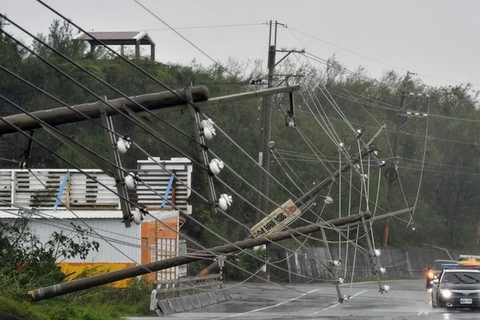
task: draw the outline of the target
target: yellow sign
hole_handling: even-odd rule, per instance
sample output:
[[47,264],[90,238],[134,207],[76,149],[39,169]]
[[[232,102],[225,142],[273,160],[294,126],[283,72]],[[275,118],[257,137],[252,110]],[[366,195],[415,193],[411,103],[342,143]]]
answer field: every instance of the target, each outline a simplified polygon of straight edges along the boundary
[[254,237],[271,234],[277,232],[281,230],[290,224],[299,217],[302,213],[300,209],[296,206],[292,200],[288,200],[279,208],[278,208],[250,229]]

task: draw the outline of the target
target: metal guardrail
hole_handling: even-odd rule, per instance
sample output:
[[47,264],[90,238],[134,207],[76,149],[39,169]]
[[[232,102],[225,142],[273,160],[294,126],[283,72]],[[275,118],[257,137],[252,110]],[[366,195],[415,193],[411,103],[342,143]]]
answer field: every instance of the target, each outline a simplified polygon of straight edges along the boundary
[[200,276],[189,278],[183,278],[172,280],[158,281],[154,282],[155,287],[152,291],[150,299],[150,310],[161,316],[194,309],[231,299],[230,293],[224,289],[221,274],[211,274],[213,275]]
[[211,275],[201,276],[189,278],[182,278],[170,280],[158,281],[154,282],[156,293],[157,299],[165,299],[177,297],[185,296],[207,291],[217,290],[222,288],[223,284],[220,274],[213,274]]

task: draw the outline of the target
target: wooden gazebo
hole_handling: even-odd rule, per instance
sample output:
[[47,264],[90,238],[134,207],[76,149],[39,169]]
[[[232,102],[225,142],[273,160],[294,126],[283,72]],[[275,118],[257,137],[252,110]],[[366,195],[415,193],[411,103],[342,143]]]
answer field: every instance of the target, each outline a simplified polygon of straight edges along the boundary
[[92,31],[87,34],[85,33],[81,33],[75,37],[76,40],[80,40],[89,42],[90,46],[90,52],[93,54],[96,46],[104,44],[105,45],[121,45],[121,54],[124,55],[124,46],[128,45],[131,46],[135,46],[135,56],[137,59],[140,58],[140,45],[149,45],[151,50],[151,60],[155,62],[155,44],[145,31],[141,32],[137,31]]

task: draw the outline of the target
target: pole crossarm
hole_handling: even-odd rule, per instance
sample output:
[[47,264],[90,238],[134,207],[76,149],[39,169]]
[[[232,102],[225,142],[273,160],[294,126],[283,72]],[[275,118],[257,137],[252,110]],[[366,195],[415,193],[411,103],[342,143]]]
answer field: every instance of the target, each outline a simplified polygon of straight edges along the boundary
[[305,52],[305,50],[276,50],[276,52],[285,53],[286,53],[282,58],[275,63],[275,67],[276,66],[280,63],[292,53],[300,53],[304,54]]
[[301,89],[299,85],[292,85],[290,86],[286,86],[270,88],[259,90],[252,91],[236,94],[224,96],[219,97],[211,98],[206,101],[195,103],[195,105],[199,107],[203,107],[212,105],[245,100],[255,98],[261,98],[263,97],[281,93],[292,93]]
[[29,291],[28,294],[32,301],[38,301],[73,292],[111,283],[117,281],[126,279],[184,264],[206,259],[213,259],[218,256],[261,245],[282,240],[289,238],[293,235],[302,235],[319,231],[326,226],[341,226],[344,224],[359,223],[364,219],[370,219],[371,213],[361,213],[355,215],[334,219],[321,223],[308,225],[285,231],[278,232],[267,236],[261,236],[256,238],[244,240],[207,249],[195,253],[153,262],[99,275],[93,276],[86,278]]
[[[190,119],[193,126],[193,136],[196,142],[194,148],[196,152],[196,159],[200,162],[206,167],[209,168],[209,159],[208,154],[204,146],[206,145],[205,141],[206,141],[204,134],[201,134],[202,129],[201,122],[202,121],[200,113],[197,109],[189,105],[188,110],[190,115]],[[213,177],[207,170],[203,170],[203,175],[205,182],[204,189],[205,187],[208,200],[212,213],[216,213],[216,208],[215,203],[217,202],[217,198],[215,190],[215,186],[213,181]],[[189,89],[188,87],[186,95],[188,99],[191,99],[191,95],[189,93]]]
[[108,150],[110,155],[110,160],[115,164],[115,168],[112,173],[119,198],[120,205],[123,217],[123,222],[127,228],[131,226],[132,216],[128,192],[125,182],[125,175],[122,163],[120,153],[116,147],[116,137],[114,133],[114,128],[113,121],[111,117],[106,116],[106,109],[103,105],[101,108],[101,118],[104,128],[104,132],[106,137]]

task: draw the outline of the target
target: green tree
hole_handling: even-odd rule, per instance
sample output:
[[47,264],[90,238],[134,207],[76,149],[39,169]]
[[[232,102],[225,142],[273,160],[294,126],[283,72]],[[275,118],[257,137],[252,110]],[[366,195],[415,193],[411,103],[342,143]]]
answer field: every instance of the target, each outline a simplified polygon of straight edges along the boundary
[[[49,34],[46,36],[38,33],[37,38],[62,54],[74,59],[86,56],[85,55],[86,49],[86,43],[82,41],[74,41],[73,28],[71,24],[64,19],[63,23],[59,20],[54,20],[49,29]],[[33,43],[33,50],[37,53],[44,57],[56,58],[58,55],[38,41],[36,39]]]
[[30,231],[26,224],[28,222],[20,218],[16,223],[11,224],[0,221],[0,258],[3,262],[0,268],[0,276],[1,280],[5,285],[4,293],[14,297],[20,297],[24,295],[27,290],[37,286],[45,286],[54,284],[63,281],[65,275],[61,271],[56,262],[62,259],[73,258],[78,256],[81,259],[85,259],[89,252],[94,250],[98,251],[99,246],[98,242],[89,240],[90,231],[82,229],[78,226],[74,226],[78,232],[76,236],[67,236],[62,232],[54,232],[46,243],[42,243],[36,235]]

